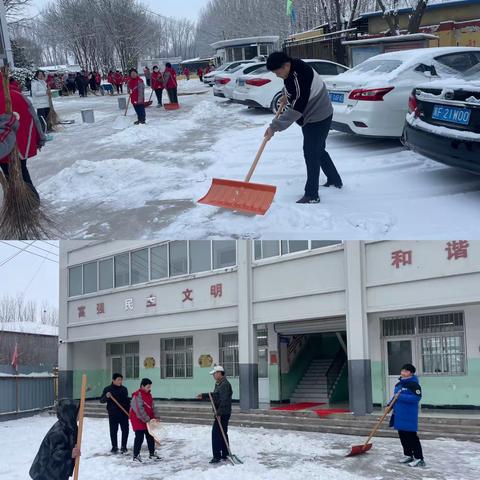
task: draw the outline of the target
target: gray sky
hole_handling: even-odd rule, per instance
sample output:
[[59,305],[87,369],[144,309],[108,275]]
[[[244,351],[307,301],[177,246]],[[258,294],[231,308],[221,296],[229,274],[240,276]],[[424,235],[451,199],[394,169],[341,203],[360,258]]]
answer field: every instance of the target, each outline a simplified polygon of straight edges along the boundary
[[[22,248],[26,247],[32,241],[20,242],[7,242],[8,245],[2,242],[0,244],[0,298],[4,294],[14,295],[25,292],[25,298],[40,302],[47,300],[50,304],[58,306],[59,268],[58,264],[27,252],[30,252],[58,261],[58,242],[50,241],[46,243],[42,241],[35,242],[26,251],[19,254],[3,265],[5,261],[19,250],[11,245]],[[40,249],[49,250],[50,254]]]
[[[208,3],[208,0],[142,0],[142,2],[148,5],[151,10],[167,16],[178,17],[185,17],[191,20],[196,20],[201,9],[203,7]],[[33,0],[31,8],[32,15],[38,13],[50,0]]]

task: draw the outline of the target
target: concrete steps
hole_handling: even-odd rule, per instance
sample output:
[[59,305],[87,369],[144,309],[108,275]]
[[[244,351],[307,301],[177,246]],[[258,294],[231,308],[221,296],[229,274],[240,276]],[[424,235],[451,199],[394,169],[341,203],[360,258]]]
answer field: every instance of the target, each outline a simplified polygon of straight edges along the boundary
[[[342,415],[333,415],[326,417],[320,417],[311,411],[304,411],[298,412],[286,411],[259,410],[247,412],[240,412],[237,405],[233,412],[230,425],[253,428],[280,429],[313,432],[331,433],[362,436],[367,437],[380,415],[354,416],[350,414]],[[471,441],[480,442],[480,418],[469,418],[439,417],[420,417],[420,438],[425,439],[432,439],[446,437],[462,441]],[[167,423],[178,423],[208,425],[212,423],[213,417],[209,404],[202,404],[198,406],[191,405],[173,404],[163,405],[161,401],[156,404],[162,420]],[[85,409],[85,416],[93,418],[106,418],[107,414],[104,405],[87,401]],[[378,432],[378,436],[387,437],[397,437],[396,432],[388,427],[388,417]]]

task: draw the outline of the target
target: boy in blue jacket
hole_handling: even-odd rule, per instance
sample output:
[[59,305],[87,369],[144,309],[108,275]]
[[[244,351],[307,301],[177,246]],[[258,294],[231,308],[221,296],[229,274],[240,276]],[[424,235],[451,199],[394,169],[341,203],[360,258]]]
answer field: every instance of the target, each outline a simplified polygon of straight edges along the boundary
[[412,364],[406,364],[402,366],[399,381],[395,386],[394,392],[394,396],[399,392],[401,392],[396,402],[393,407],[393,414],[390,420],[390,426],[392,426],[397,430],[404,452],[405,457],[400,462],[408,465],[412,467],[424,467],[425,465],[421,444],[417,434],[418,428],[418,407],[422,396],[421,389],[418,378],[415,374],[416,370]]

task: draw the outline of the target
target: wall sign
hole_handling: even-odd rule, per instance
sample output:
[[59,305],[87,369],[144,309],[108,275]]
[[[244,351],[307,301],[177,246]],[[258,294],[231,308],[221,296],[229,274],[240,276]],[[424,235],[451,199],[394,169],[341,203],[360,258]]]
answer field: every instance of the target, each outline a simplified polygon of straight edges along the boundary
[[154,368],[156,363],[155,358],[151,357],[146,357],[144,361],[144,368],[149,369]]
[[211,367],[213,363],[213,359],[211,355],[209,354],[201,354],[198,360],[200,367],[205,368]]

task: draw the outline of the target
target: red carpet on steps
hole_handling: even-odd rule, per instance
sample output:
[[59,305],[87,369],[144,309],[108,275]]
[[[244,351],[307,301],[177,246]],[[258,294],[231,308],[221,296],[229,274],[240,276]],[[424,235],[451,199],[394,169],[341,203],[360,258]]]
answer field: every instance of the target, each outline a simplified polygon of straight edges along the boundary
[[290,411],[304,410],[309,408],[318,406],[323,405],[325,405],[325,403],[306,402],[304,403],[288,404],[283,406],[277,407],[272,407],[271,410],[275,410]]
[[342,413],[350,413],[350,411],[349,410],[341,409],[314,409],[315,413],[320,416],[325,416],[333,414]]

